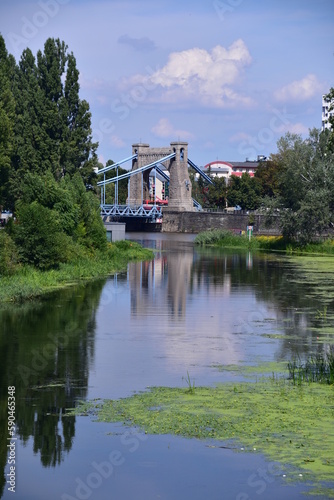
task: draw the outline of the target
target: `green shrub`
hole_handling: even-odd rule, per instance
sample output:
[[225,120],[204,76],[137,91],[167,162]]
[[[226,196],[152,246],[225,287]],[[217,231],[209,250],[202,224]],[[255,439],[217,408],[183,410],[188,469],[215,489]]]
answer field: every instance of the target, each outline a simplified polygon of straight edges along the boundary
[[41,269],[47,269],[58,266],[59,262],[66,261],[68,239],[61,232],[59,221],[55,217],[55,212],[41,205],[36,201],[29,204],[20,204],[17,212],[18,220],[18,224],[14,231],[15,241],[18,246],[22,262],[31,264]]
[[224,247],[247,248],[252,248],[257,247],[257,243],[254,237],[249,240],[248,236],[244,234],[241,235],[235,234],[231,231],[227,230],[216,229],[210,230],[199,233],[194,240],[196,244],[203,245],[212,245]]
[[10,236],[3,230],[0,233],[0,275],[11,275],[15,273],[20,267],[19,261],[19,257],[16,245]]

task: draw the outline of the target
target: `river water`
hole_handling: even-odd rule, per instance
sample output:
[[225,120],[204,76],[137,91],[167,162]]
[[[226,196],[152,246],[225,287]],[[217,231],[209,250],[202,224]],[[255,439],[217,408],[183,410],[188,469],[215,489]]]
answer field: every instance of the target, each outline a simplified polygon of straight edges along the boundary
[[[117,499],[121,500],[186,499],[300,499],[309,486],[299,482],[285,483],[280,465],[269,462],[261,454],[214,447],[206,442],[169,436],[151,436],[118,424],[96,423],[89,417],[64,417],[67,408],[73,407],[78,400],[125,397],[151,386],[163,385],[184,387],[187,373],[197,386],[239,379],[241,375],[229,370],[220,370],[223,365],[251,365],[288,360],[297,354],[302,358],[324,346],[320,312],[326,310],[326,318],[333,314],[333,300],[305,281],[298,266],[288,256],[195,248],[192,235],[129,233],[127,237],[155,250],[153,261],[129,264],[127,270],[109,278],[66,289],[32,304],[2,308],[0,312],[0,375],[1,379],[0,434],[0,465],[3,475],[0,490],[4,499]],[[9,447],[6,416],[9,386],[15,388],[15,411],[16,425],[15,446]],[[15,496],[9,489],[10,456],[15,460]]]

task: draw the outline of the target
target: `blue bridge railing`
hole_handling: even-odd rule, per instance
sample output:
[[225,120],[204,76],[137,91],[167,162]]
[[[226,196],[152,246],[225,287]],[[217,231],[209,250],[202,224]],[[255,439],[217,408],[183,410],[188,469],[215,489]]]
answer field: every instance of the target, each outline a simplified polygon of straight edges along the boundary
[[150,206],[150,205],[131,206],[127,205],[115,205],[101,204],[101,215],[104,216],[132,217],[145,217],[154,219],[162,217],[162,207],[157,205]]

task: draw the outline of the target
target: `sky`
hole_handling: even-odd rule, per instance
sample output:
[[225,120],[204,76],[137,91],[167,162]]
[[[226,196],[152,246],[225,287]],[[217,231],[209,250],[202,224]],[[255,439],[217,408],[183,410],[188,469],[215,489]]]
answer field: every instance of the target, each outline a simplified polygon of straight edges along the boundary
[[201,167],[214,160],[235,161],[255,160],[258,155],[269,156],[277,151],[277,141],[287,132],[299,134],[305,139],[312,128],[321,128],[322,95],[334,86],[334,0],[52,0],[12,0],[0,4],[0,32],[5,39],[7,50],[19,61],[23,50],[29,46],[35,56],[49,37],[62,39],[75,56],[80,74],[80,98],[88,101],[92,115],[93,139],[99,143],[97,152],[102,165],[111,158],[114,162],[130,157],[133,143],[143,142],[153,147],[167,146],[174,141],[188,141],[188,158]]

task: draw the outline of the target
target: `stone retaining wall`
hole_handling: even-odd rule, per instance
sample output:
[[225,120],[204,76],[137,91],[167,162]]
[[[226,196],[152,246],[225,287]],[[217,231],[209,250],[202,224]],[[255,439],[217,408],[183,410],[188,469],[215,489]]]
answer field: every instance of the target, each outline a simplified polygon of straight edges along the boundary
[[[272,228],[265,228],[265,219],[263,215],[240,213],[236,212],[232,214],[221,212],[209,213],[211,212],[175,212],[167,211],[163,213],[162,232],[169,232],[199,233],[199,232],[211,229],[225,229],[237,232],[246,231],[248,225],[253,225],[255,234],[277,235],[281,234],[276,223]],[[252,217],[254,222],[250,224]]]

